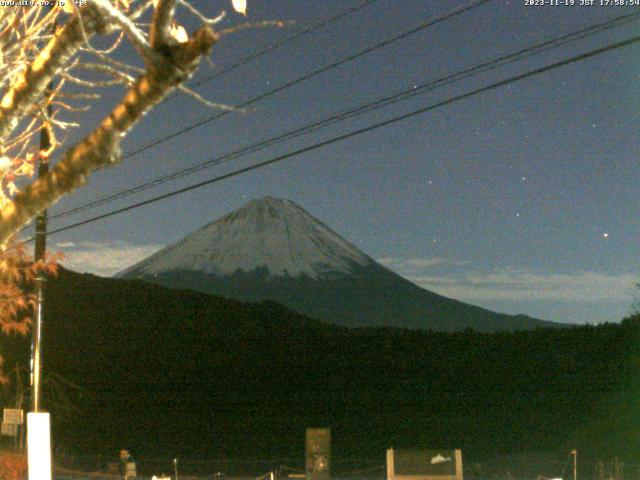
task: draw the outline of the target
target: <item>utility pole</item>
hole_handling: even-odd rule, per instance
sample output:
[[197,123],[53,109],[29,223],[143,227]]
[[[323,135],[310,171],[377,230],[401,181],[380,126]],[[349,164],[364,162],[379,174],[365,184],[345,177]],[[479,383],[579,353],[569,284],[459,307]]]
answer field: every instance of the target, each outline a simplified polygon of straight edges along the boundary
[[[35,281],[36,304],[35,319],[33,327],[32,341],[31,374],[32,396],[32,412],[39,412],[41,404],[41,350],[42,326],[44,319],[44,297],[46,282],[46,276],[40,272]],[[43,260],[45,256],[47,228],[47,211],[45,210],[36,216],[34,261],[37,262]],[[51,141],[48,129],[43,126],[40,135],[40,153],[45,152],[51,147]],[[48,159],[41,155],[39,159],[38,168],[38,177],[42,177],[48,173],[49,167]],[[50,104],[47,108],[49,116],[52,112]],[[51,92],[51,85],[47,90]]]
[[[45,272],[40,272],[35,280],[36,307],[32,338],[31,361],[31,411],[27,415],[27,434],[28,476],[29,480],[51,480],[52,476],[51,447],[51,431],[49,414],[41,411],[41,352],[42,328],[44,317],[44,297],[46,282]],[[38,262],[44,259],[46,247],[47,219],[46,210],[36,216],[35,248],[34,261]],[[49,167],[47,156],[51,146],[51,140],[47,126],[43,125],[40,135],[40,155],[38,161],[38,176],[42,177],[48,173]],[[45,98],[48,98],[53,90],[53,86],[50,82],[45,92]],[[50,118],[52,112],[51,105],[47,105],[47,113]],[[55,22],[53,28],[55,33]]]
[[[41,352],[42,326],[44,319],[44,300],[46,281],[44,273],[40,272],[34,282],[36,298],[35,319],[33,327],[31,353],[31,382],[32,390],[31,394],[32,412],[36,413],[40,412],[41,402]],[[47,209],[36,215],[34,261],[38,262],[44,260],[46,248],[47,224]],[[47,125],[43,124],[40,133],[38,168],[38,179],[49,173],[49,155],[52,144],[52,140]],[[54,89],[54,81],[50,80],[44,92],[44,98],[47,102],[45,123],[52,117],[53,109],[49,101]],[[50,34],[55,36],[57,28],[57,21],[53,20],[50,26]]]

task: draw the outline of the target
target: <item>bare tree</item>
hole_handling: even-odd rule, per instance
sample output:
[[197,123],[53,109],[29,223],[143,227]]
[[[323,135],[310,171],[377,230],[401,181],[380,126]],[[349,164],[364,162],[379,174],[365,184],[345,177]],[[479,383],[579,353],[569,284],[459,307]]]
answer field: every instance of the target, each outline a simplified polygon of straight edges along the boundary
[[[85,182],[91,172],[118,163],[120,159],[120,144],[136,123],[174,89],[179,89],[204,101],[184,85],[224,32],[217,32],[213,29],[225,13],[209,19],[184,0],[83,0],[57,0],[54,6],[41,6],[35,1],[32,6],[0,6],[0,327],[5,331],[25,332],[30,322],[28,314],[32,298],[22,292],[22,286],[43,270],[55,270],[52,258],[34,265],[15,241],[16,234],[36,215]],[[79,125],[82,114],[98,97],[100,88],[109,88],[123,86],[126,92],[91,132],[73,146],[68,147],[62,139],[68,129]],[[47,162],[56,151],[62,155],[47,175],[34,179],[34,170],[38,161]],[[118,48],[135,48],[138,65],[129,65],[115,59],[113,54]],[[176,9],[195,18],[201,26],[190,34],[177,22]],[[51,140],[49,148],[43,149],[35,140],[42,128],[47,131]],[[103,37],[111,42],[111,47],[99,49],[93,46],[94,37]],[[234,9],[244,14],[245,0],[232,0]]]

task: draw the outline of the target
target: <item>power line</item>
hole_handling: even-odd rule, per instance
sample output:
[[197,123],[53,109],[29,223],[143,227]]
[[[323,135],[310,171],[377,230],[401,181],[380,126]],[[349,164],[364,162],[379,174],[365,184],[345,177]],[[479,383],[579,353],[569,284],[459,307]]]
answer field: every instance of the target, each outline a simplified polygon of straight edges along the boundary
[[590,36],[637,20],[640,16],[640,12],[625,15],[567,34],[548,40],[530,47],[464,68],[455,73],[411,87],[376,100],[311,123],[249,146],[224,154],[191,167],[180,169],[174,172],[103,197],[93,201],[65,211],[50,217],[52,219],[73,215],[149,189],[213,166],[223,163],[295,138],[353,117],[364,114],[462,80],[521,60]]
[[[199,81],[194,83],[194,87],[198,87],[242,66],[258,58],[283,46],[292,41],[323,27],[355,12],[380,0],[367,0],[356,6],[346,10],[331,17],[327,18],[292,35],[270,45],[263,49],[251,54],[221,70]],[[177,95],[170,98],[175,98]]]
[[[363,8],[381,0],[365,0],[360,4],[345,10],[333,16],[325,18],[314,24],[281,40],[269,45],[262,49],[248,55],[242,59],[205,78],[193,83],[192,88],[196,88],[238,68],[303,36],[326,26]],[[182,93],[176,93],[160,101],[162,104],[168,102],[175,98],[180,97]],[[124,156],[123,159],[137,154],[146,149],[144,146],[141,150],[132,152]],[[60,153],[55,156],[58,157],[63,154]]]
[[[237,109],[242,109],[276,94],[289,88],[358,58],[423,30],[439,23],[476,8],[493,0],[474,0],[464,6],[451,10],[444,14],[428,20],[416,26],[397,35],[388,38],[378,43],[324,66],[273,89],[237,105]],[[198,122],[192,124],[144,145],[137,149],[123,155],[122,159],[129,158],[160,144],[184,134],[199,127],[212,122],[227,115],[231,112],[226,110]]]
[[144,206],[173,196],[193,190],[267,166],[307,152],[311,151],[396,123],[479,94],[522,80],[611,51],[640,42],[640,35],[612,44],[542,67],[509,78],[436,103],[348,133],[314,144],[226,174],[222,175],[143,201],[82,221],[50,231],[48,235],[59,233]]

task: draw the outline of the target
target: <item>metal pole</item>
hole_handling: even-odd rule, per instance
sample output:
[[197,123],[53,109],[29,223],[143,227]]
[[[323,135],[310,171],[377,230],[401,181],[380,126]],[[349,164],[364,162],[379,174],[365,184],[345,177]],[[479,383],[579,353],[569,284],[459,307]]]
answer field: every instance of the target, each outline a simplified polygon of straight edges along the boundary
[[[51,453],[51,421],[48,413],[41,413],[41,352],[42,330],[44,315],[44,295],[46,282],[45,273],[41,272],[35,282],[36,306],[35,310],[36,316],[33,326],[31,360],[32,410],[27,416],[27,430],[28,474],[29,480],[51,480],[52,476]],[[46,247],[47,215],[45,210],[36,216],[35,248],[34,261],[38,262],[44,259]],[[52,140],[46,125],[42,125],[40,136],[40,155],[38,161],[38,177],[42,177],[48,173],[49,167],[48,159],[45,155],[50,149]],[[47,102],[55,87],[52,80],[45,90],[45,98]],[[50,102],[47,106],[47,113],[50,119],[52,113],[52,108]],[[55,20],[51,26],[51,32],[55,33],[56,25]]]
[[[42,326],[44,318],[44,296],[46,281],[46,277],[41,273],[35,280],[36,307],[32,338],[31,359],[32,410],[34,412],[40,412],[41,394],[41,354]],[[46,247],[47,221],[47,211],[45,210],[36,216],[35,246],[34,261],[38,262],[44,259]],[[40,135],[40,152],[48,151],[51,145],[51,141],[47,127],[42,127]],[[42,158],[39,159],[38,172],[38,176],[41,177],[47,174],[49,169],[48,159]],[[48,114],[51,115],[52,111],[50,104],[48,107]],[[52,85],[50,84],[47,91],[52,91]]]
[[173,459],[174,466],[175,480],[178,480],[178,459],[176,458]]
[[573,459],[573,480],[577,480],[577,451],[575,448],[573,451],[572,449]]
[[32,350],[31,366],[32,370],[31,374],[32,394],[32,412],[39,412],[40,408],[40,396],[41,388],[40,384],[41,374],[41,345],[44,295],[43,297],[44,283],[44,279],[39,277],[35,280],[36,292],[36,316],[33,327]]

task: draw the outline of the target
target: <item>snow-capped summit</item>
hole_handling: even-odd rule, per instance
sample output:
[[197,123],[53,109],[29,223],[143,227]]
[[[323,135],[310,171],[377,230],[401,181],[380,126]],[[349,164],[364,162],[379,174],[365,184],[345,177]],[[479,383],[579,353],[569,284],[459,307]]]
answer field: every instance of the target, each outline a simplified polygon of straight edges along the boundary
[[119,277],[142,280],[178,289],[190,289],[244,301],[276,301],[312,318],[351,327],[362,326],[386,326],[453,331],[470,327],[480,331],[515,330],[551,325],[546,322],[527,317],[501,314],[445,297],[419,287],[376,262],[292,201],[269,197],[249,202],[239,209],[189,235],[175,244],[167,247],[119,274]]
[[302,275],[314,279],[350,273],[355,267],[371,265],[374,261],[291,200],[268,196],[258,200],[252,200],[239,209],[205,226],[121,273],[117,276],[133,276],[156,275],[172,271],[195,272],[218,275],[231,275],[239,271],[248,273],[258,270],[265,270],[272,276],[297,277]]

